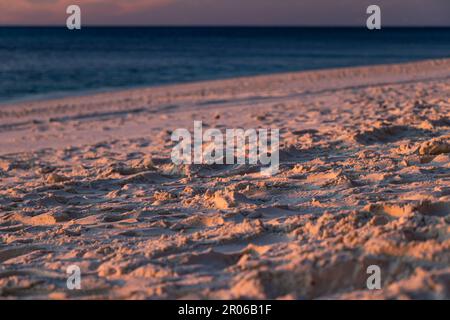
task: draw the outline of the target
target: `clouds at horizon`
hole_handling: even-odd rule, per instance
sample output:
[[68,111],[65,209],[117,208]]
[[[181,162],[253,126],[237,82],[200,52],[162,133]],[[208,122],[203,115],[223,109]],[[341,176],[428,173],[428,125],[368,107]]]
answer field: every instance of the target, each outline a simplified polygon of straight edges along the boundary
[[412,26],[450,26],[450,1],[445,0],[283,0],[128,0],[13,0],[0,0],[0,25],[64,25],[67,17],[65,12],[68,5],[77,4],[82,8],[82,24],[87,25],[309,25],[313,26],[346,25],[365,25],[366,16],[365,10],[369,4],[379,4],[382,10],[382,21],[384,26],[393,25]]

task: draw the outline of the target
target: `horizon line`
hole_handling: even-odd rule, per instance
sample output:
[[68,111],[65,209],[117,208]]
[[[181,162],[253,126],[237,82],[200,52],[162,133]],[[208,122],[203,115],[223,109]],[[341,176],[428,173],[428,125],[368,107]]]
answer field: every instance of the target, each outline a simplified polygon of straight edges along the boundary
[[[82,28],[93,28],[97,27],[112,28],[121,28],[119,27],[128,28],[356,28],[362,28],[366,29],[366,26],[356,25],[322,25],[324,26],[316,25],[246,25],[202,25],[204,24],[196,25],[128,25],[98,24],[87,24],[82,26]],[[66,28],[66,25],[62,24],[33,24],[27,25],[17,24],[19,25],[11,24],[0,24],[0,27],[13,27],[36,28],[43,27],[50,28],[57,28],[61,27]],[[380,30],[387,28],[450,28],[450,25],[410,25],[386,25]]]

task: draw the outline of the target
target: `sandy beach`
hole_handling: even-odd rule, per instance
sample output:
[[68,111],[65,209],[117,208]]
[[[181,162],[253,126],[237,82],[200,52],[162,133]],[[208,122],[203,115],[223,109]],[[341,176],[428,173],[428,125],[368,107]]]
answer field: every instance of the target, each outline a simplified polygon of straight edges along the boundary
[[[400,64],[301,72],[129,90],[0,106],[0,299],[48,298],[56,299],[450,299],[450,59]],[[171,160],[171,133],[178,128],[192,129],[194,120],[203,121],[204,128],[280,128],[280,170],[272,177],[261,176],[258,165],[175,165]],[[80,266],[82,278],[82,290],[68,290],[66,268],[71,265]],[[382,290],[367,290],[367,268],[372,264],[381,268]]]

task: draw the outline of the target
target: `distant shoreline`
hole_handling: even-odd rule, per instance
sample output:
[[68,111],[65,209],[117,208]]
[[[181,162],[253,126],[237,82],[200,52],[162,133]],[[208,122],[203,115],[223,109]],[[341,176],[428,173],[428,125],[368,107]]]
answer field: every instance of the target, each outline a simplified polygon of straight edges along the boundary
[[[319,70],[256,76],[149,87],[109,91],[87,95],[80,95],[61,98],[6,104],[0,107],[0,128],[4,128],[4,138],[0,145],[0,149],[4,155],[13,152],[51,147],[56,143],[53,139],[43,139],[31,145],[26,140],[28,126],[32,130],[41,123],[62,123],[79,119],[95,119],[105,117],[120,121],[122,117],[159,114],[175,114],[213,112],[245,107],[253,108],[261,104],[276,104],[284,100],[297,100],[310,99],[322,94],[331,94],[351,90],[362,90],[372,86],[405,85],[437,81],[445,83],[450,79],[450,58],[409,63]],[[107,137],[120,137],[133,135],[133,130],[124,127],[123,131],[101,130],[85,137],[67,136],[63,140],[57,139],[57,145],[70,143],[81,144],[92,142],[93,137],[100,141]],[[18,144],[19,139],[26,139]]]
[[366,69],[380,69],[398,66],[403,66],[407,69],[411,69],[408,67],[423,66],[427,67],[437,64],[450,62],[450,58],[413,61],[402,63],[379,64],[345,67],[317,69],[276,73],[251,75],[247,76],[212,79],[208,79],[197,81],[163,84],[147,85],[123,87],[111,88],[104,88],[88,90],[65,92],[50,94],[34,95],[22,98],[8,100],[0,103],[0,107],[4,106],[32,104],[37,103],[53,101],[65,101],[75,98],[94,97],[112,94],[118,94],[120,95],[130,93],[150,90],[167,89],[187,86],[204,85],[210,83],[219,83],[233,81],[251,81],[255,79],[271,77],[276,78],[282,78],[286,76],[327,73],[328,71],[335,72],[356,71]]
[[151,84],[121,87],[110,87],[95,89],[90,89],[77,91],[57,92],[45,94],[28,95],[22,98],[16,98],[0,101],[0,108],[7,105],[24,104],[37,102],[50,101],[65,99],[77,98],[87,96],[95,96],[101,94],[117,93],[155,88],[160,88],[193,84],[212,82],[228,81],[233,80],[275,76],[280,76],[292,74],[323,72],[329,70],[337,70],[379,67],[393,65],[405,65],[426,62],[444,60],[450,59],[450,55],[449,58],[422,60],[414,60],[402,63],[379,64],[361,65],[357,65],[349,67],[325,68],[275,73],[269,73],[249,75],[237,77],[232,77],[218,78],[180,82],[176,83],[158,84],[151,85]]

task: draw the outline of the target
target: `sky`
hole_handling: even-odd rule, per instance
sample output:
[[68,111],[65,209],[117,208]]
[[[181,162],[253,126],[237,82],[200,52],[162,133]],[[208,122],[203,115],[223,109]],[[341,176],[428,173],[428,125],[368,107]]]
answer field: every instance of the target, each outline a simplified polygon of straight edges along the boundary
[[68,5],[75,4],[80,6],[82,15],[82,25],[218,25],[223,26],[228,25],[287,26],[364,26],[367,18],[366,9],[370,4],[378,4],[381,8],[382,26],[450,26],[450,0],[0,0],[0,25],[64,25],[67,17],[66,10]]

